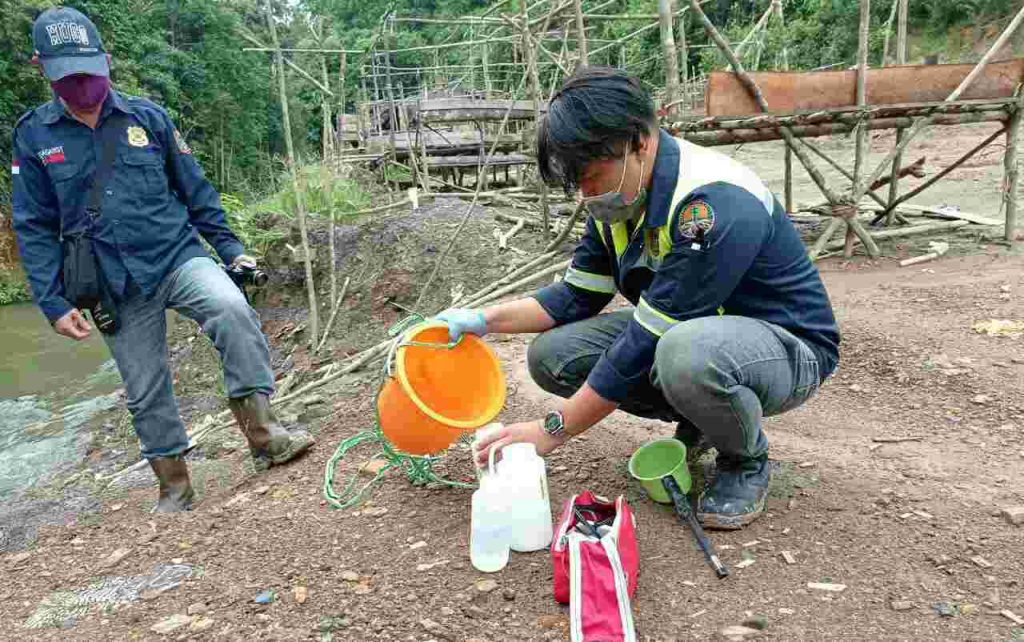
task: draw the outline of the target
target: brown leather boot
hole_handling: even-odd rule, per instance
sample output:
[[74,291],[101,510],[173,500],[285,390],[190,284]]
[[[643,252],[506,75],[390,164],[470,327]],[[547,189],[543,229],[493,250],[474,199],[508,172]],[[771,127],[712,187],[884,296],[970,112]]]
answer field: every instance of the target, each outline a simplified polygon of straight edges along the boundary
[[194,492],[190,482],[188,466],[181,454],[176,456],[152,458],[148,460],[159,482],[159,499],[152,512],[161,513],[179,512],[191,510],[194,497]]
[[295,458],[316,442],[308,432],[301,430],[287,430],[278,422],[271,409],[268,396],[262,393],[255,393],[247,397],[229,399],[229,405],[241,430],[248,441],[256,470],[261,472],[274,465],[282,464]]

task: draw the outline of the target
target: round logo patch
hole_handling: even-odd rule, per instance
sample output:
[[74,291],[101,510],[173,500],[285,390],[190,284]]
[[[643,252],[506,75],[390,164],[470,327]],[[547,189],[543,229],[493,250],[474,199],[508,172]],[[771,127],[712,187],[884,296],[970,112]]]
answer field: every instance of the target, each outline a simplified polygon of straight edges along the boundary
[[138,147],[146,147],[149,143],[148,136],[143,128],[136,126],[129,126],[127,130],[128,141],[131,146]]
[[713,210],[707,203],[701,200],[697,200],[685,205],[679,215],[678,224],[680,234],[685,239],[690,240],[703,237],[713,228],[715,217]]

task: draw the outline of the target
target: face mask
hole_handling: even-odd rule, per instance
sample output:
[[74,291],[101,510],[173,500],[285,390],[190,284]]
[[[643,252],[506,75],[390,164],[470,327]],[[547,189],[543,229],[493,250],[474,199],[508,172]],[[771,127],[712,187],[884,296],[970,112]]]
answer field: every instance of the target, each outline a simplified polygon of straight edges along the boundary
[[636,195],[631,202],[627,202],[621,191],[625,178],[626,170],[626,154],[624,154],[623,163],[623,172],[616,190],[595,196],[582,198],[583,202],[592,216],[598,220],[609,223],[621,222],[638,218],[645,205],[647,196],[645,187],[643,187],[644,169],[644,162],[641,160],[641,172]]
[[51,86],[60,98],[73,110],[90,111],[102,103],[107,96],[110,86],[108,77],[83,74],[74,74],[51,82]]

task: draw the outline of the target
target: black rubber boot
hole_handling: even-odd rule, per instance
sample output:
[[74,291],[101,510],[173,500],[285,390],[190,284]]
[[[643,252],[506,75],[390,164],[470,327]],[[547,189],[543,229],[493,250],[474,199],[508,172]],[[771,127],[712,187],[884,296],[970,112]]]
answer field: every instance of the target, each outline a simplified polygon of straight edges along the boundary
[[720,455],[716,461],[716,475],[713,482],[700,497],[697,517],[708,529],[737,530],[754,521],[764,512],[770,478],[770,466],[767,455],[754,459],[729,457]]
[[255,468],[259,473],[275,465],[282,464],[296,458],[316,442],[308,432],[301,430],[287,430],[279,423],[270,406],[269,397],[261,393],[256,393],[247,397],[230,399],[229,405],[241,430],[249,444]]
[[191,510],[194,492],[190,482],[188,467],[183,457],[179,455],[170,457],[156,457],[148,460],[159,482],[159,499],[152,512],[159,513],[179,512]]

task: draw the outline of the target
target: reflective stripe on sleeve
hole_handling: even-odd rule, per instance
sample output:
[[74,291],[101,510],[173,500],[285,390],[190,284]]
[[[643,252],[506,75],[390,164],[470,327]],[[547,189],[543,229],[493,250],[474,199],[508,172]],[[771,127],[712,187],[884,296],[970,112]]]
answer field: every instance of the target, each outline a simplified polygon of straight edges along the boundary
[[680,322],[660,312],[651,306],[641,296],[639,303],[634,312],[634,319],[642,326],[656,336],[661,337],[669,330]]
[[616,293],[616,287],[612,276],[589,273],[570,266],[565,274],[564,281],[569,284],[578,287],[582,289],[599,293],[612,294]]

